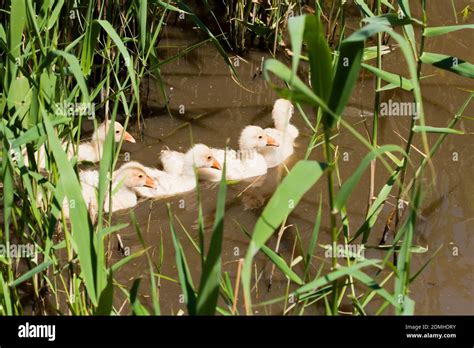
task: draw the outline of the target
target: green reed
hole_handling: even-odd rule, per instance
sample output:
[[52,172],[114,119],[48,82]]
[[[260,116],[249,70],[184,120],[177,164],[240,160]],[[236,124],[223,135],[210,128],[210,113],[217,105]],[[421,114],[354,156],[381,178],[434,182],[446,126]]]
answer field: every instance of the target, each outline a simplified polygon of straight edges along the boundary
[[[132,120],[140,127],[142,118],[139,88],[141,79],[150,74],[160,79],[160,67],[172,60],[162,63],[158,57],[157,47],[164,23],[171,14],[179,14],[184,11],[170,1],[43,1],[22,0],[18,1],[2,1],[2,12],[0,17],[1,81],[0,107],[3,115],[0,128],[2,163],[1,177],[3,226],[0,231],[0,242],[8,247],[12,244],[32,244],[37,252],[35,258],[18,260],[7,255],[1,255],[0,298],[0,314],[23,314],[25,310],[20,301],[25,291],[33,294],[33,313],[86,314],[109,314],[117,310],[113,308],[114,288],[114,271],[142,253],[135,253],[110,266],[106,259],[106,239],[127,225],[112,225],[111,213],[107,218],[102,210],[106,192],[111,189],[110,177],[118,160],[121,143],[114,144],[112,131],[107,136],[99,171],[100,175],[98,192],[99,210],[96,224],[92,223],[82,196],[77,174],[76,159],[69,161],[62,147],[63,142],[75,149],[79,143],[83,117],[101,117],[116,120],[119,114],[125,115],[124,127]],[[33,154],[43,146],[46,153],[45,170],[41,170]],[[70,205],[71,219],[66,222],[60,209],[65,198]],[[201,22],[201,30],[210,36],[214,45],[223,53],[220,43]],[[58,106],[86,106],[86,112],[61,110]],[[155,314],[159,313],[158,301],[154,296]],[[53,311],[44,304],[52,299]],[[195,21],[200,20],[190,12],[186,13]]]
[[[420,82],[424,66],[428,64],[468,78],[474,78],[473,64],[460,60],[455,66],[450,55],[425,51],[425,41],[431,37],[474,28],[469,24],[441,27],[427,27],[429,10],[421,0],[422,20],[412,17],[408,1],[354,1],[361,14],[360,29],[350,34],[346,27],[346,8],[350,3],[317,1],[314,10],[299,1],[271,1],[271,6],[249,1],[231,1],[226,9],[229,22],[215,33],[182,1],[43,1],[2,1],[4,11],[0,15],[1,81],[0,107],[3,115],[0,126],[2,164],[1,171],[3,224],[0,235],[2,245],[33,244],[38,256],[20,263],[13,257],[0,255],[0,315],[24,314],[27,310],[20,300],[25,292],[33,294],[34,314],[108,315],[122,313],[114,305],[115,292],[119,290],[126,298],[133,314],[161,314],[160,279],[175,280],[161,274],[163,249],[158,262],[150,254],[134,214],[130,220],[144,249],[111,264],[106,260],[107,240],[128,224],[113,225],[111,215],[106,216],[100,203],[97,225],[92,223],[83,200],[77,176],[77,161],[68,159],[62,147],[64,141],[75,149],[80,141],[82,118],[59,113],[55,105],[66,103],[94,104],[95,114],[113,120],[125,114],[125,126],[133,120],[141,127],[142,115],[140,85],[143,77],[152,76],[160,80],[162,94],[161,66],[203,44],[199,43],[162,62],[157,50],[163,28],[170,16],[184,13],[203,32],[235,74],[224,47],[230,42],[233,49],[241,52],[259,41],[275,54],[289,34],[285,48],[291,53],[291,68],[276,59],[266,60],[263,75],[278,94],[294,102],[312,133],[305,157],[290,170],[267,204],[251,233],[237,224],[250,241],[245,259],[239,261],[234,285],[228,272],[223,272],[221,251],[224,230],[226,183],[221,181],[217,198],[216,216],[207,252],[204,247],[204,225],[199,191],[198,196],[199,243],[195,242],[184,225],[180,227],[201,257],[199,285],[193,280],[171,209],[169,219],[179,280],[189,314],[253,314],[256,308],[284,301],[284,314],[303,314],[310,308],[324,308],[327,315],[339,315],[342,301],[350,301],[352,315],[383,314],[390,306],[396,314],[413,314],[416,306],[410,295],[410,286],[432,258],[415,273],[411,268],[411,254],[427,251],[413,243],[424,192],[421,184],[424,171],[448,134],[463,134],[454,128],[473,98],[473,92],[445,127],[432,127],[425,123]],[[406,148],[381,143],[377,135],[380,91],[397,88],[410,92],[420,107],[417,121],[413,117]],[[291,260],[287,260],[265,245],[274,233],[285,229],[287,219],[303,197],[322,177],[326,177],[328,206],[324,206],[320,195],[309,245],[304,245],[298,229]],[[375,76],[374,118],[370,137],[360,134],[344,116],[344,110],[359,79],[362,68]],[[254,258],[261,251],[288,280],[284,296],[258,304],[252,291]],[[113,275],[123,266],[142,255],[146,257],[152,301],[151,311],[139,301],[141,279],[135,280],[130,289],[118,282]],[[368,152],[353,173],[344,178],[335,140],[342,132],[358,140]],[[402,199],[408,202],[396,219],[393,242],[388,245],[370,245],[368,241],[379,237],[375,225],[384,221],[382,210],[397,189],[395,206]],[[99,201],[103,203],[111,185],[110,176],[120,156],[120,146],[109,132],[100,166]],[[357,227],[347,207],[367,168],[371,168],[371,187],[364,221]],[[383,70],[384,37],[394,42],[405,60],[407,77]],[[315,257],[324,214],[328,217],[331,242],[327,247],[332,257],[321,262]],[[380,251],[381,258],[359,258],[349,250],[355,243]],[[426,157],[418,164],[409,149],[415,140],[422,142]],[[41,171],[33,155],[43,145],[47,151],[46,171]],[[63,198],[75,204],[69,223],[65,220],[61,210]],[[385,169],[383,187],[375,188],[375,161]],[[306,159],[318,146],[324,146],[324,164]],[[430,149],[427,139],[427,133],[441,134]],[[376,310],[368,308],[377,296],[383,304]],[[296,252],[302,256],[302,270],[295,267]],[[335,250],[342,245],[345,249],[342,259],[335,256]],[[410,180],[405,176],[410,166],[415,173]],[[417,30],[422,35],[418,46],[415,40]],[[371,48],[369,41],[375,37],[377,45]],[[309,69],[310,74],[303,76],[300,72]],[[22,157],[26,150],[29,165]],[[51,305],[46,307],[46,292]]]

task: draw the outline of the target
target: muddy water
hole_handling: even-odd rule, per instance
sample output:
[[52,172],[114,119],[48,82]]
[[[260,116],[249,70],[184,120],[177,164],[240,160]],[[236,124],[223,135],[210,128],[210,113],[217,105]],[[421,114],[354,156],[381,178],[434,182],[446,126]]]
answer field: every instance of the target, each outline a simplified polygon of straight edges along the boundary
[[[224,147],[228,138],[230,146],[236,148],[239,134],[244,125],[254,124],[266,127],[271,125],[270,111],[276,96],[257,72],[263,58],[270,57],[265,52],[251,51],[236,66],[241,83],[247,90],[239,87],[231,78],[228,69],[214,48],[208,44],[163,67],[162,72],[173,118],[164,108],[159,86],[153,79],[144,83],[148,116],[145,120],[142,142],[124,147],[132,159],[150,166],[159,166],[159,152],[164,146],[184,151],[193,143],[201,142],[214,147]],[[429,249],[426,254],[413,254],[413,273],[441,246],[439,253],[411,288],[411,297],[416,300],[416,314],[474,314],[472,295],[473,288],[472,269],[474,261],[471,251],[473,247],[474,185],[471,180],[473,169],[473,149],[470,136],[449,136],[434,159],[435,173],[426,179],[424,207],[414,242]],[[182,301],[166,208],[168,202],[175,217],[175,225],[189,263],[195,284],[199,284],[200,258],[182,227],[197,241],[197,219],[196,192],[191,193],[161,201],[144,201],[134,209],[147,246],[155,262],[163,261],[158,272],[163,276],[160,280],[160,301],[162,314],[174,314],[186,309]],[[238,259],[245,256],[248,240],[239,226],[251,231],[264,206],[285,173],[284,168],[273,169],[262,179],[228,186],[225,229],[222,253],[224,271],[228,272],[234,285]],[[437,74],[424,80],[422,86],[427,124],[444,127],[468,96],[462,89],[472,88],[472,81],[429,67],[423,70],[424,75]],[[289,227],[283,234],[279,249],[281,255],[288,263],[302,253],[296,241],[298,230],[304,247],[308,245],[318,204],[322,198],[324,216],[318,243],[324,244],[330,241],[327,214],[326,182],[322,179],[306,195],[287,220]],[[366,134],[364,123],[371,125],[374,80],[370,74],[363,74],[343,116],[362,134]],[[254,302],[258,303],[284,295],[288,280],[277,270],[272,274],[271,263],[260,253],[256,258],[255,275],[258,279]],[[468,31],[427,40],[426,51],[450,54],[474,62]],[[348,131],[341,130],[335,142],[348,161],[340,161],[341,180],[346,180],[355,170],[367,151]],[[147,259],[140,256],[115,274],[119,282],[130,288],[134,279],[142,277],[140,301],[151,310]],[[393,143],[404,147],[410,122],[409,117],[383,117],[380,122],[379,143]],[[168,28],[160,44],[163,59],[200,40],[195,34],[178,26]],[[348,210],[351,232],[355,232],[363,221],[368,197],[369,177],[367,173],[350,199]],[[216,185],[203,183],[201,187],[206,228],[206,242],[210,239],[217,193]],[[450,1],[435,1],[429,10],[429,25],[455,25]],[[293,121],[300,131],[295,154],[287,163],[288,167],[304,156],[311,132],[297,111]],[[131,253],[144,250],[134,229],[130,227],[119,233],[126,249]],[[384,68],[395,73],[407,74],[399,49],[391,53],[384,57]],[[392,196],[373,231],[369,244],[378,244],[387,218],[395,203]],[[398,89],[382,93],[382,102],[395,101],[412,102],[412,96]],[[313,276],[322,265],[328,271],[330,265],[319,246],[310,271]],[[257,307],[258,314],[281,314],[286,307],[281,303]],[[386,182],[389,174],[380,164],[377,169],[376,192]],[[457,127],[469,133],[473,131],[472,122],[462,119]],[[309,158],[323,161],[322,149],[318,146]],[[129,221],[128,211],[115,215],[114,222]],[[117,290],[115,305],[119,309],[126,299]],[[114,245],[111,262],[117,261],[122,257]],[[305,314],[323,313],[323,308],[313,307]],[[377,252],[368,250],[365,257],[381,257]],[[275,249],[277,234],[267,244]],[[375,302],[368,312],[373,313],[381,302]],[[470,1],[458,1],[458,11]],[[471,106],[465,111],[465,116],[474,116]],[[300,275],[303,267],[300,262],[294,268]],[[421,158],[414,149],[412,153],[415,162]],[[429,137],[431,145],[437,137]],[[137,136],[139,129],[132,129]]]

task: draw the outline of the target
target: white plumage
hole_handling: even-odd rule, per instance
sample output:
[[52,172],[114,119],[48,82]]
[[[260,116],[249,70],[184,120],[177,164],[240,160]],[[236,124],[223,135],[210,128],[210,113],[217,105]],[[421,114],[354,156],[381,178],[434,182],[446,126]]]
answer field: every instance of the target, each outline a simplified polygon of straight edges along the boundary
[[145,167],[146,173],[154,179],[156,184],[156,189],[142,188],[135,189],[139,196],[149,198],[163,198],[187,192],[195,189],[197,182],[195,175],[194,168],[199,169],[205,168],[217,172],[221,172],[221,166],[207,146],[201,144],[197,144],[185,154],[179,153],[179,167],[173,167],[174,171],[170,173],[153,168]]
[[299,135],[299,130],[293,125],[289,123],[294,109],[292,104],[288,101],[284,99],[278,99],[275,103],[273,108],[272,115],[274,122],[275,128],[266,128],[265,132],[276,139],[280,145],[279,147],[267,148],[262,149],[261,152],[265,159],[269,169],[277,166],[284,162],[289,157],[294,153],[294,144],[295,140]]
[[[224,163],[224,158],[226,155],[226,179],[234,181],[264,175],[267,171],[267,165],[264,156],[259,152],[263,149],[269,147],[279,147],[278,142],[270,135],[266,134],[264,130],[260,127],[251,125],[244,128],[239,139],[239,151],[233,150],[211,149],[215,157],[220,163]],[[211,181],[221,181],[221,173],[207,169],[200,169],[199,174],[203,179]]]

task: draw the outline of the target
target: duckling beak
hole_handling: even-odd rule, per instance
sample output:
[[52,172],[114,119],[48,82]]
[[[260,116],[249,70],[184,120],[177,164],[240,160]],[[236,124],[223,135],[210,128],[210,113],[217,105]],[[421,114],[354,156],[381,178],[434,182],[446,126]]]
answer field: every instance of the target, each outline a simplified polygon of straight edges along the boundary
[[211,168],[219,170],[222,170],[222,168],[219,162],[215,159],[214,159],[212,164],[211,167]]
[[272,137],[268,135],[267,136],[267,142],[266,146],[273,146],[278,147],[279,145],[279,144],[276,139],[275,139]]
[[149,176],[146,176],[146,178],[145,185],[143,186],[151,188],[156,189],[156,184],[154,180],[154,179]]
[[136,143],[136,141],[130,133],[126,132],[124,134],[124,140],[132,143]]

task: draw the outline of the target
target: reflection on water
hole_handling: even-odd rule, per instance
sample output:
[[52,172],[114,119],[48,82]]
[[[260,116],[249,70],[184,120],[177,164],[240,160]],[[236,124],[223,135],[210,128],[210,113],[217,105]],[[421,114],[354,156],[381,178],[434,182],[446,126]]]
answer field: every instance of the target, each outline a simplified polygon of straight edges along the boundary
[[[236,67],[242,84],[247,90],[241,88],[230,78],[228,69],[212,46],[205,46],[163,67],[162,72],[173,118],[164,109],[159,85],[151,80],[144,83],[148,113],[143,130],[143,141],[133,145],[125,144],[124,151],[130,152],[131,158],[148,166],[160,166],[158,157],[163,145],[184,152],[193,143],[201,142],[213,147],[223,148],[229,139],[229,147],[236,148],[241,129],[250,123],[264,128],[272,125],[271,109],[276,96],[257,73],[263,59],[270,56],[261,52],[251,51]],[[474,314],[472,298],[473,239],[472,235],[474,185],[471,179],[473,168],[474,152],[468,136],[452,136],[447,139],[434,160],[435,176],[426,181],[426,196],[420,222],[415,235],[415,244],[430,248],[428,253],[413,255],[413,272],[419,269],[434,251],[442,245],[441,251],[413,285],[411,295],[416,301],[416,314]],[[169,229],[165,202],[171,205],[178,231],[195,283],[200,279],[200,258],[184,230],[197,240],[197,215],[196,191],[184,195],[160,201],[143,201],[134,210],[154,260],[163,259],[158,271],[167,278],[159,278],[161,306],[163,314],[175,314],[186,307],[180,300],[180,287],[177,281],[174,250]],[[284,167],[270,169],[267,175],[230,185],[227,197],[224,241],[222,254],[224,271],[228,271],[234,283],[238,259],[245,256],[248,238],[239,227],[251,231],[265,204],[286,172]],[[437,73],[422,82],[427,124],[444,127],[465,100],[469,80],[429,67],[422,71],[426,75]],[[288,263],[302,253],[295,246],[298,233],[304,246],[308,245],[319,201],[323,199],[323,211],[327,213],[326,184],[322,179],[304,198],[288,219],[279,247],[279,253]],[[373,80],[371,75],[364,73],[343,116],[363,135],[371,124],[370,113],[373,107]],[[278,270],[273,274],[271,290],[267,291],[271,272],[271,263],[260,253],[256,258],[256,303],[284,295],[288,283]],[[348,133],[342,130],[335,140],[341,154],[346,153],[347,161],[340,161],[341,180],[345,180],[354,172],[367,150]],[[474,60],[465,35],[452,34],[440,39],[427,40],[426,51],[457,54],[466,60]],[[404,144],[410,123],[407,117],[385,118],[380,121],[380,143]],[[356,231],[365,215],[369,177],[367,172],[351,198],[348,210],[351,220],[351,232]],[[141,256],[115,274],[119,281],[129,287],[135,278],[143,276],[140,293],[149,294],[147,260]],[[169,27],[161,43],[163,56],[171,56],[197,39],[179,28]],[[212,229],[217,191],[215,183],[202,183],[201,188],[207,243]],[[311,132],[297,112],[292,121],[300,130],[295,153],[286,164],[288,168],[305,154]],[[451,10],[449,2],[438,1],[430,9],[430,25],[447,25],[454,21],[442,15]],[[394,201],[391,196],[371,237],[369,244],[378,244]],[[392,72],[406,74],[400,53],[396,51],[384,57],[384,68]],[[134,230],[130,227],[120,233],[124,245],[132,253],[143,249]],[[382,101],[412,101],[410,94],[398,89],[382,93]],[[310,273],[314,275],[319,267],[327,262],[322,248],[318,248]],[[282,303],[258,307],[259,314],[282,314]],[[328,222],[324,213],[318,244],[329,243]],[[382,187],[389,175],[380,165],[377,171],[376,187]],[[114,222],[129,221],[128,211],[115,215]],[[319,146],[309,158],[322,161],[323,155]],[[471,123],[460,121],[459,128],[472,133]],[[117,291],[116,306],[120,308],[125,299]],[[151,298],[143,294],[141,302],[151,307]],[[376,251],[368,250],[366,257],[381,257]],[[267,244],[273,249],[276,244],[276,234]],[[118,251],[113,251],[112,262],[122,257]],[[301,263],[294,267],[298,273],[304,268]],[[414,150],[413,155],[416,162],[421,158]],[[322,312],[315,308],[305,314]],[[465,113],[472,116],[472,108]],[[436,137],[429,137],[431,144]]]

